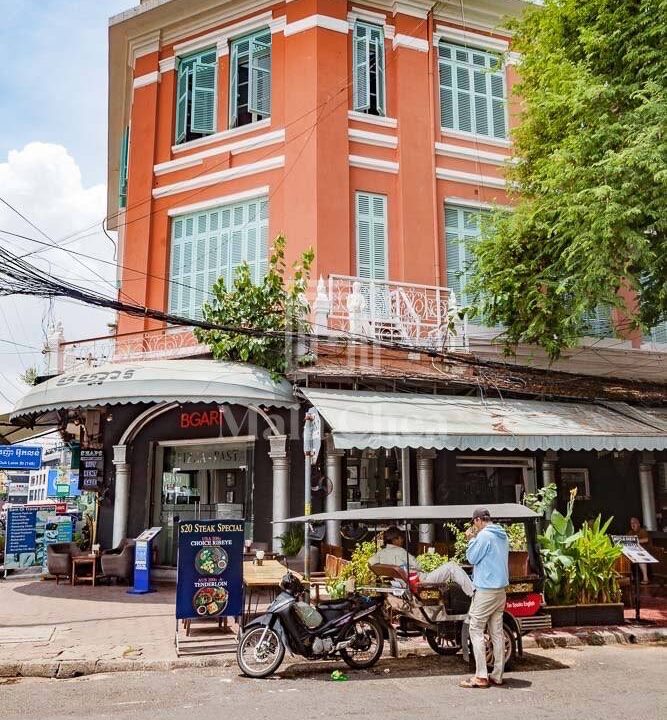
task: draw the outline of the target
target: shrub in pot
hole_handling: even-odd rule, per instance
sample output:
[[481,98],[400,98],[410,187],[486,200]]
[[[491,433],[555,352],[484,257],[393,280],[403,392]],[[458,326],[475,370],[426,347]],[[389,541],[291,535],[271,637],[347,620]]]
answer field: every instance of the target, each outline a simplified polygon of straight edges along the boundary
[[[576,494],[575,488],[571,493],[565,516],[557,511],[552,512],[551,521],[545,532],[538,537],[545,571],[545,595],[549,605],[576,607],[574,622],[569,611],[566,619],[562,617],[557,608],[552,609],[552,620],[555,626],[570,624],[606,624],[623,621],[622,605],[618,604],[620,597],[620,590],[613,564],[621,553],[621,549],[613,543],[607,533],[612,517],[603,524],[600,515],[592,522],[584,523],[580,530],[575,530],[571,517]],[[594,605],[608,606],[597,613],[590,608]]]

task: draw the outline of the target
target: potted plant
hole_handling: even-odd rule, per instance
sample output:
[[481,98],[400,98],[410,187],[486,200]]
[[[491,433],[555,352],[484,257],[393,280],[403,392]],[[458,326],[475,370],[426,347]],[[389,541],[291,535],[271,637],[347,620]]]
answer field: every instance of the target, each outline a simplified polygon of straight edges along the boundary
[[[305,551],[304,544],[304,526],[300,523],[289,524],[288,529],[279,536],[281,543],[282,551],[288,568],[297,572],[303,572],[304,568]],[[318,548],[311,544],[310,549],[310,571],[315,570],[319,555]]]
[[603,524],[599,516],[595,521],[585,524],[576,532],[571,518],[576,492],[573,488],[565,515],[555,510],[551,516],[551,521],[545,532],[538,537],[545,571],[545,594],[554,627],[574,625],[601,625],[623,623],[623,606],[620,602],[620,592],[614,567],[614,563],[621,553],[620,547],[614,545],[607,533],[611,518]]

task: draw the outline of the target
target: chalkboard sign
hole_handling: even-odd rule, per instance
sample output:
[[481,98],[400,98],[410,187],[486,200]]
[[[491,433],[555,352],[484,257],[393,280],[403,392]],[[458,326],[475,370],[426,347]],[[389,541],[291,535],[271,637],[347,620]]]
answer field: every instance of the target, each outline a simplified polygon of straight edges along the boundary
[[100,449],[84,449],[82,448],[80,452],[79,481],[79,489],[85,492],[98,492],[102,489],[104,476],[104,452]]
[[211,618],[242,615],[243,603],[243,570],[244,520],[222,520],[209,520],[183,521],[179,523],[176,615],[178,619]]

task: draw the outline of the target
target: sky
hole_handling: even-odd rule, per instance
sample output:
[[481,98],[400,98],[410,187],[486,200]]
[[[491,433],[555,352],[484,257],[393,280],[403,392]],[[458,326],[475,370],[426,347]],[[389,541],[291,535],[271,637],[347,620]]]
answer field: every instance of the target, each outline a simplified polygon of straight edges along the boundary
[[[18,254],[38,251],[28,259],[54,275],[110,295],[115,295],[114,244],[102,233],[101,224],[106,212],[107,58],[108,17],[138,4],[138,0],[0,0],[0,196],[40,229],[36,230],[0,201],[0,245]],[[0,412],[6,412],[27,389],[20,377],[31,366],[43,371],[44,356],[41,351],[49,325],[61,321],[67,341],[108,334],[107,323],[114,319],[109,312],[63,301],[49,302],[31,297],[0,297]],[[49,243],[45,236],[63,245],[61,249],[45,249],[44,245],[9,236],[3,230]],[[70,251],[85,253],[96,259],[73,256]]]

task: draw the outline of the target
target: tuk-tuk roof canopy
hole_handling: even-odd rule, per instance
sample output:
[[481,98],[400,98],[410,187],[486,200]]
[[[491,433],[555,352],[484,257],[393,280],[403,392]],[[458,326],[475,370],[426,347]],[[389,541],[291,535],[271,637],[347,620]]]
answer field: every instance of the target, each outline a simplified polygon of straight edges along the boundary
[[306,522],[335,521],[348,522],[417,521],[421,522],[438,521],[470,520],[475,509],[482,506],[489,510],[492,520],[512,520],[521,521],[540,517],[536,512],[523,505],[515,503],[505,503],[503,504],[466,505],[435,505],[377,507],[320,513],[307,516],[293,517],[279,522]]

